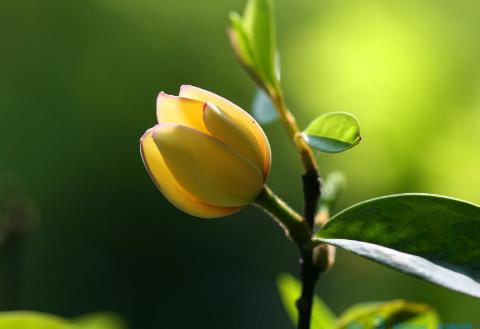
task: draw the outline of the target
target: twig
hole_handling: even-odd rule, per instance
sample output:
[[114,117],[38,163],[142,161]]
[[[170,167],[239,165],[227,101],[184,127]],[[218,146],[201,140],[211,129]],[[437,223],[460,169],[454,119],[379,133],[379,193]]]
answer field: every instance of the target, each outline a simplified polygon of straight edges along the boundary
[[309,248],[311,240],[311,235],[309,227],[303,219],[301,215],[291,208],[282,200],[276,195],[266,186],[264,186],[261,192],[255,201],[254,204],[267,212],[271,217],[275,219],[284,230],[288,237],[292,239],[300,248]]
[[[313,257],[313,249],[311,248],[300,250],[301,257],[300,262],[300,273],[302,285],[302,290],[300,298],[297,300],[296,304],[298,311],[298,318],[297,329],[309,329],[310,325],[312,306],[315,286],[319,276],[320,268],[314,264]],[[318,202],[320,195],[320,181],[318,175],[318,171],[313,170],[306,173],[302,176],[304,192],[304,204],[305,220],[309,226],[311,234],[314,232],[314,220]]]
[[[318,167],[313,153],[310,147],[302,137],[293,115],[288,109],[286,105],[281,91],[272,92],[267,90],[276,108],[283,125],[293,142],[306,172],[302,176],[304,199],[304,218],[309,228],[309,235],[312,236],[314,231],[314,220],[319,199],[321,195],[321,183],[318,171]],[[314,264],[313,255],[313,249],[310,247],[300,246],[300,273],[302,285],[302,293],[296,304],[298,311],[298,329],[310,329],[311,314],[315,285],[319,276],[320,268]]]

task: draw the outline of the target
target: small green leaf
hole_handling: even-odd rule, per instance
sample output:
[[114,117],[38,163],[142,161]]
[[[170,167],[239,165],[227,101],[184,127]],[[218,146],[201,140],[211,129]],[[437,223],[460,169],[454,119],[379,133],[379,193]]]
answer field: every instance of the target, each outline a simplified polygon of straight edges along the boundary
[[247,70],[262,87],[268,90],[278,90],[279,82],[279,64],[276,45],[275,24],[273,6],[273,0],[249,0],[245,8],[243,17],[235,13],[230,14],[231,25],[229,31],[230,40],[235,53],[240,62],[244,65]]
[[231,43],[235,53],[238,58],[246,67],[250,68],[254,67],[253,51],[250,43],[249,38],[244,28],[241,16],[236,12],[232,12],[230,15],[231,24],[230,28],[229,33],[231,39]]
[[[277,285],[283,305],[293,324],[295,325],[297,321],[297,310],[295,304],[301,293],[301,285],[299,281],[289,274],[283,273],[278,276],[277,281]],[[317,296],[315,296],[312,312],[311,329],[333,329],[337,320],[335,315],[323,301]]]
[[125,320],[117,314],[109,312],[104,312],[100,313],[96,313],[84,315],[80,317],[73,320],[72,321],[74,329],[127,329],[127,326]]
[[382,303],[364,303],[356,305],[346,310],[341,316],[334,329],[360,328],[365,329],[386,328],[384,329],[399,328],[408,328],[413,325],[418,325],[425,329],[437,329],[439,322],[437,313],[429,306],[425,304],[416,303],[399,300]]
[[310,123],[306,130],[304,131],[303,136],[309,145],[321,151],[329,153],[337,153],[348,149],[358,144],[361,140],[360,131],[360,127],[356,118],[351,114],[344,112],[330,112],[320,116]]
[[319,240],[350,251],[388,266],[458,292],[480,298],[480,207],[471,203],[443,196],[413,193],[386,196],[359,203],[335,215],[316,235]]
[[69,323],[65,320],[59,317],[51,315],[41,313],[37,312],[23,311],[13,311],[9,312],[0,312],[0,329],[73,329]]
[[345,188],[346,184],[346,177],[342,172],[338,171],[334,171],[329,173],[324,181],[322,185],[322,191],[321,195],[320,206],[325,206],[331,209],[334,205],[342,193]]
[[272,103],[270,99],[267,95],[262,89],[258,88],[256,92],[253,100],[252,109],[252,113],[254,117],[259,123],[264,124],[268,124],[273,122],[277,120],[279,116],[277,111]]

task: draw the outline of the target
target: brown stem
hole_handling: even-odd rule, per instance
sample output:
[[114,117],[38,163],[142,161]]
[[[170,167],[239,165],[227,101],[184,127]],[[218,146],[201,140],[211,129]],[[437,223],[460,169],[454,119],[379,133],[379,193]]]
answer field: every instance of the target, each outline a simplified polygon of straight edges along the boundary
[[304,167],[306,173],[313,171],[318,171],[318,166],[317,166],[315,157],[312,151],[304,139],[302,138],[301,133],[297,125],[294,117],[287,107],[285,103],[283,95],[280,91],[271,91],[267,90],[267,91],[279,114],[280,119],[285,129],[289,136],[292,140],[296,148],[301,160]]
[[[305,170],[304,174],[302,177],[304,197],[304,220],[308,224],[310,237],[314,234],[314,221],[318,203],[321,193],[321,184],[315,157],[310,147],[302,137],[301,133],[292,114],[288,109],[286,105],[281,91],[271,91],[267,90],[279,114],[283,126],[294,143]],[[309,329],[310,327],[312,305],[315,285],[318,279],[320,268],[314,263],[313,254],[313,249],[309,247],[300,246],[300,273],[302,285],[302,293],[296,304],[298,311],[298,329]]]
[[[298,320],[297,329],[310,329],[311,314],[315,285],[319,277],[320,269],[314,262],[312,248],[305,249],[300,250],[301,259],[300,260],[300,273],[302,285],[302,290],[300,298],[297,300],[296,304],[298,311]],[[314,222],[318,201],[320,197],[320,181],[317,170],[309,170],[302,177],[304,193],[304,213],[305,220],[309,226],[311,234],[313,234],[314,228]]]
[[301,251],[301,256],[300,263],[301,269],[300,274],[302,285],[302,290],[300,298],[297,300],[296,305],[298,312],[298,318],[297,329],[309,329],[310,327],[311,315],[315,285],[318,279],[320,273],[317,267],[313,263],[312,259],[313,257],[312,250],[305,251]]
[[321,183],[318,172],[317,170],[310,170],[305,173],[302,177],[304,198],[304,213],[305,219],[310,228],[313,234],[315,224],[315,217],[316,215],[318,202],[321,194]]

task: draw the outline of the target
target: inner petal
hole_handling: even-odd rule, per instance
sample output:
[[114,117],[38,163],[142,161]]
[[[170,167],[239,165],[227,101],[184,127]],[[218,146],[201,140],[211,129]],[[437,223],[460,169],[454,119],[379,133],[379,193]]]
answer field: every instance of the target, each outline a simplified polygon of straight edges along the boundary
[[154,128],[153,138],[164,160],[177,182],[194,195],[210,204],[225,207],[233,207],[246,205],[255,199],[263,185],[263,175],[253,163],[237,153],[232,151],[224,144],[215,138],[185,126],[168,124],[170,125],[159,125]]
[[211,135],[212,136],[220,140],[231,148],[245,157],[255,164],[261,172],[263,169],[263,157],[262,152],[254,136],[244,129],[244,127],[235,123],[227,114],[223,112],[211,103],[208,103],[204,108],[204,122]]
[[179,124],[207,133],[209,133],[203,121],[203,107],[205,106],[205,102],[192,99],[169,95],[161,91],[157,98],[157,117],[158,123],[172,123]]
[[246,112],[238,106],[224,98],[206,90],[190,85],[182,85],[180,91],[179,96],[194,99],[199,101],[212,103],[224,112],[228,114],[233,121],[240,125],[243,125],[255,138],[262,152],[263,158],[263,172],[265,177],[267,176],[270,169],[271,161],[271,152],[268,140],[262,129],[253,117],[252,117]]

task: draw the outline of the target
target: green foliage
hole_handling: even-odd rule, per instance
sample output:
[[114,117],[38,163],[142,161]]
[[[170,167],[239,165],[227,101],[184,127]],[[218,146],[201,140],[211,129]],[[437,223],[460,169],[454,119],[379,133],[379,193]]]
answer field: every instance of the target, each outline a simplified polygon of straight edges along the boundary
[[447,197],[425,194],[401,194],[377,198],[357,204],[335,215],[316,235],[320,240],[376,261],[401,271],[465,294],[480,298],[480,207],[470,203]]
[[229,33],[232,46],[238,59],[261,87],[270,92],[274,92],[279,90],[279,79],[280,73],[275,31],[275,24],[272,0],[248,0],[243,17],[234,12],[230,14],[231,23]]
[[320,203],[321,206],[325,206],[330,209],[333,207],[345,188],[346,184],[346,177],[342,172],[338,171],[333,172],[329,173],[323,182],[322,187],[322,191]]
[[88,314],[80,317],[73,320],[74,329],[127,329],[127,326],[123,318],[114,313],[106,312],[104,313],[98,313]]
[[24,311],[13,311],[11,312],[4,312],[0,313],[0,329],[74,329],[69,322],[59,317],[51,315],[36,312]]
[[97,313],[86,315],[70,321],[57,316],[38,312],[26,311],[14,311],[10,312],[0,312],[0,329],[127,329],[127,326],[122,318],[113,313]]
[[273,104],[268,96],[262,89],[258,88],[255,94],[252,105],[252,113],[254,117],[259,123],[264,124],[268,124],[274,122],[279,118],[278,113]]
[[439,324],[439,319],[436,311],[426,304],[414,303],[401,300],[397,300],[383,303],[364,303],[356,305],[346,310],[341,316],[334,329],[360,328],[365,329],[383,328],[387,329],[394,328],[407,328],[412,325],[420,325],[425,329],[436,329]]
[[[2,100],[4,107],[0,132],[4,143],[1,156],[2,167],[23,176],[28,189],[40,198],[43,213],[48,215],[41,234],[24,247],[36,265],[24,273],[33,306],[60,305],[75,297],[72,307],[84,310],[100,292],[121,290],[122,280],[108,280],[118,268],[110,263],[120,258],[139,266],[125,268],[125,280],[139,282],[132,289],[132,295],[139,295],[153,285],[144,276],[157,277],[161,281],[181,274],[190,284],[186,287],[165,286],[165,295],[188,293],[194,296],[205,292],[201,282],[218,260],[209,257],[210,246],[201,242],[205,235],[190,235],[197,257],[203,257],[203,267],[187,273],[180,267],[165,272],[163,263],[153,263],[150,259],[183,256],[184,250],[156,250],[153,246],[158,231],[173,231],[177,223],[157,220],[159,210],[163,217],[181,216],[159,198],[132,153],[138,133],[151,118],[152,96],[159,87],[159,75],[163,89],[174,90],[186,74],[205,86],[214,86],[230,96],[245,85],[227,68],[230,64],[222,39],[198,35],[224,23],[225,3],[191,1],[141,2],[108,1],[2,1],[3,40],[15,40],[14,46],[3,48]],[[322,157],[322,167],[331,168],[335,165],[347,168],[352,183],[348,190],[349,200],[390,190],[437,190],[480,202],[478,166],[480,153],[475,151],[480,134],[478,89],[480,45],[475,42],[480,24],[478,17],[480,2],[398,1],[327,1],[282,2],[286,35],[279,40],[287,52],[282,58],[282,64],[290,64],[288,95],[301,117],[315,116],[315,108],[343,108],[358,114],[370,136],[382,136],[388,130],[388,138],[376,138],[345,157],[340,165],[335,157]],[[446,293],[439,293],[436,297],[446,316],[473,322],[474,327],[480,326],[477,301]],[[295,155],[285,151],[281,158],[277,155],[271,180],[280,191],[291,188],[296,177],[289,175]],[[251,255],[258,264],[262,256],[260,239],[241,247],[239,260],[228,256],[228,248],[218,248],[226,272],[244,265],[244,255]],[[342,298],[358,300],[372,285],[385,293],[412,289],[412,279],[389,289],[377,284],[377,275],[364,275],[361,288],[348,290]],[[129,294],[105,294],[99,299],[118,308],[129,302]],[[86,246],[84,239],[71,239],[72,224],[77,232],[95,234],[94,248]],[[59,243],[76,251],[75,257],[55,258]],[[135,245],[144,255],[138,260],[125,240],[138,236]],[[131,236],[131,218],[143,217],[147,221]],[[344,280],[332,278],[329,290],[345,289]],[[158,302],[156,294],[144,294],[141,302],[147,305]],[[231,277],[217,277],[216,285],[230,287]],[[146,307],[131,309],[135,319],[143,319]],[[252,287],[237,292],[239,300],[248,300]],[[269,136],[272,143],[280,145],[284,135],[276,133]],[[217,234],[218,245],[233,238],[227,234]],[[287,193],[294,204],[301,204],[300,194]],[[254,232],[262,228],[259,221],[251,221],[249,229]],[[217,233],[218,227],[202,227],[208,236]],[[261,269],[251,268],[252,278],[261,276]],[[431,136],[439,127],[443,127],[440,139]],[[272,248],[283,248],[283,243],[271,240]],[[27,140],[35,140],[35,148],[24,147]],[[207,305],[196,305],[197,313],[205,312]],[[103,161],[96,161],[91,154],[104,154]],[[25,10],[27,3],[36,3],[35,10]],[[173,242],[183,243],[184,235],[179,234]],[[173,305],[172,315],[185,308]],[[117,205],[121,199],[131,199],[132,203]],[[204,74],[213,67],[219,74]],[[193,47],[199,60],[191,60]],[[35,133],[37,126],[45,127],[41,134]],[[240,92],[238,102],[248,102]],[[83,271],[100,265],[99,271]],[[377,273],[378,269],[368,268],[368,274]],[[44,282],[57,281],[55,288]],[[198,33],[192,33],[192,26],[198,27]],[[95,189],[90,182],[96,176]]]
[[[277,277],[277,285],[283,305],[293,324],[295,324],[297,320],[297,311],[295,304],[301,293],[301,285],[299,281],[289,274],[283,273]],[[337,320],[335,315],[323,301],[317,296],[315,296],[312,310],[311,329],[328,329],[333,328]]]
[[[408,328],[407,325],[420,325],[425,329],[436,329],[439,324],[439,319],[436,311],[426,304],[416,303],[400,300],[386,302],[366,303],[357,304],[345,310],[338,319],[323,301],[317,296],[315,296],[312,312],[312,318],[311,329],[337,329],[358,328],[367,329],[382,328],[389,329],[394,327],[399,328]],[[296,324],[297,314],[295,302],[301,294],[301,285],[299,281],[289,274],[284,273],[278,276],[277,284],[283,305],[293,324]]]
[[344,151],[358,144],[361,140],[360,133],[360,127],[356,118],[351,114],[343,112],[332,112],[321,115],[309,124],[309,125],[304,132],[303,136],[310,146],[318,150],[329,153],[336,153]]

